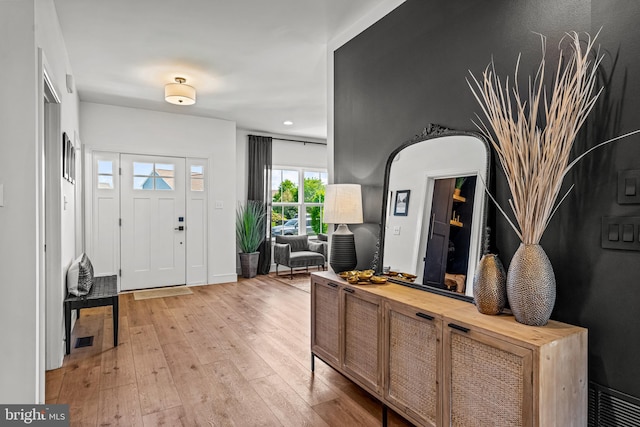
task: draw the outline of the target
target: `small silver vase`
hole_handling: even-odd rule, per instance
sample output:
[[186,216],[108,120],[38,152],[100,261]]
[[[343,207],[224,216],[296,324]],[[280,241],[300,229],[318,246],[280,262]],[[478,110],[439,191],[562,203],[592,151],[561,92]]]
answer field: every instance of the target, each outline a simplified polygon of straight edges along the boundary
[[506,289],[506,276],[504,268],[498,256],[494,254],[485,254],[481,259],[476,270],[473,281],[473,293],[476,307],[480,313],[491,315],[499,314],[504,309],[507,300]]
[[556,291],[555,277],[552,266],[546,254],[541,246],[536,244],[526,245],[521,243],[511,261],[507,275],[507,296],[512,311],[517,321],[524,324],[534,326],[544,326],[548,321],[555,305]]

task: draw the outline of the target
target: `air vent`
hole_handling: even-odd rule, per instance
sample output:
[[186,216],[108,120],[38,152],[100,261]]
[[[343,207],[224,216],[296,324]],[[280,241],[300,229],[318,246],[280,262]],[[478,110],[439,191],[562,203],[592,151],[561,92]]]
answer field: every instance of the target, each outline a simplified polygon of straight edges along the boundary
[[93,344],[93,336],[89,336],[87,337],[83,337],[77,338],[75,346],[75,348],[88,347],[92,346]]
[[640,399],[625,394],[609,388],[604,387],[594,383],[590,383],[589,396],[589,426],[598,427],[635,427],[640,426]]

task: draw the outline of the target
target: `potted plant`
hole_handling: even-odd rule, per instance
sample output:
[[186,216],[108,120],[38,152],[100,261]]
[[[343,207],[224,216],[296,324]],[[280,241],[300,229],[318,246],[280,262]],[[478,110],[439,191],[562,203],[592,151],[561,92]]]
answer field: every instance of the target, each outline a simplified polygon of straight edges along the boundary
[[455,179],[454,194],[456,197],[460,197],[461,195],[461,189],[463,185],[467,178],[465,177],[458,177]]
[[265,238],[266,214],[264,203],[258,201],[250,200],[245,204],[239,203],[236,213],[236,239],[239,252],[242,275],[245,278],[255,277],[257,273],[259,255],[258,248]]

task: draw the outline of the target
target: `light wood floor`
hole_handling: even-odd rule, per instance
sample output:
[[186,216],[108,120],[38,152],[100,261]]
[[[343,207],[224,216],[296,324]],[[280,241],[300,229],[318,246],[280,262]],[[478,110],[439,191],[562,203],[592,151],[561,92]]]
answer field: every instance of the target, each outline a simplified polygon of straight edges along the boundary
[[[382,405],[364,391],[317,359],[315,375],[310,372],[310,294],[264,276],[252,279],[240,279],[238,283],[192,287],[193,295],[135,301],[132,293],[120,295],[119,347],[113,348],[111,308],[84,309],[73,331],[72,346],[77,337],[94,336],[94,346],[75,349],[66,357],[62,368],[46,373],[46,402],[70,404],[71,425],[104,426],[342,426],[381,426]],[[405,421],[389,410],[389,426],[409,426]]]

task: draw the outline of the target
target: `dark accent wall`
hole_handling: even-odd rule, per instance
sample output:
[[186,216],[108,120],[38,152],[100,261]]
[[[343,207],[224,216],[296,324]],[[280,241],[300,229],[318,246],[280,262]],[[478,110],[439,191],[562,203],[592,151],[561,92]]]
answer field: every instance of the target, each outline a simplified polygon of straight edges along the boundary
[[[512,75],[518,53],[522,53],[521,76],[533,74],[540,57],[540,39],[535,33],[547,35],[550,74],[555,67],[556,47],[565,30],[587,31],[594,34],[603,26],[599,41],[607,56],[602,67],[606,92],[575,145],[582,151],[609,136],[640,128],[640,5],[637,0],[430,0],[408,0],[395,10],[335,52],[335,182],[362,183],[366,224],[352,227],[358,243],[359,268],[368,266],[373,258],[379,225],[385,162],[391,151],[416,134],[429,122],[456,129],[476,130],[471,121],[480,110],[465,81],[469,69],[479,76],[493,55],[499,75]],[[603,216],[640,216],[640,205],[618,205],[616,199],[617,171],[640,168],[640,137],[635,136],[598,150],[578,165],[564,182],[577,185],[554,217],[541,243],[551,259],[557,277],[557,302],[552,318],[589,328],[589,354],[590,380],[636,397],[640,396],[640,305],[640,253],[600,249],[601,220]],[[493,217],[495,247],[507,267],[518,245],[518,239],[502,217]],[[495,193],[500,204],[506,207],[509,193],[503,176],[499,170],[495,178]]]

